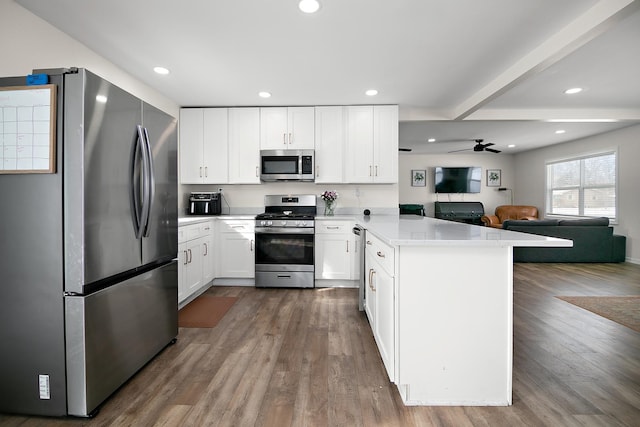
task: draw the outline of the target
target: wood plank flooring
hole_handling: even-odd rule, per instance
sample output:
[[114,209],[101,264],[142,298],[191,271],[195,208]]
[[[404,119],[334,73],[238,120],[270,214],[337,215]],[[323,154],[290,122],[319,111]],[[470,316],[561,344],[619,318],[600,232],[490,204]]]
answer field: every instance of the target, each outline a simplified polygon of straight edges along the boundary
[[555,298],[559,295],[640,295],[640,266],[628,264],[517,264],[514,269],[514,347],[513,403],[512,407],[404,407],[394,386],[389,383],[365,316],[357,310],[357,289],[286,290],[237,287],[215,287],[206,292],[215,295],[240,297],[217,327],[210,329],[181,329],[176,344],[167,348],[106,402],[97,416],[92,420],[62,419],[0,415],[0,426],[404,426],[640,426],[640,333]]

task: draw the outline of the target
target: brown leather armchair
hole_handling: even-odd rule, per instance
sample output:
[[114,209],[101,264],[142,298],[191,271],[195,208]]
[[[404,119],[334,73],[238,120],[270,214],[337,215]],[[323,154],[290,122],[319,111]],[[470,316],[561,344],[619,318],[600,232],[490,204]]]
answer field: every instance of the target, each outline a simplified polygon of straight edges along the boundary
[[538,219],[538,211],[535,206],[513,205],[504,205],[496,207],[495,211],[495,215],[485,215],[481,217],[481,220],[484,225],[496,228],[502,228],[502,223],[506,220],[533,220]]

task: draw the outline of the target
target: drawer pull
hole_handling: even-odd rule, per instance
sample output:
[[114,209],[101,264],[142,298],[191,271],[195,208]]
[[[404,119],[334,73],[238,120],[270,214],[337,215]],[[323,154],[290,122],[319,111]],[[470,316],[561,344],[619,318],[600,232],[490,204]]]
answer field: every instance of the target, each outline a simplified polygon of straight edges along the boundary
[[372,242],[367,240],[366,243],[368,245],[372,245]]
[[385,258],[385,254],[380,251],[378,251],[377,253],[377,257],[378,256],[382,258]]
[[335,230],[341,228],[338,226],[327,226],[326,228],[328,229]]

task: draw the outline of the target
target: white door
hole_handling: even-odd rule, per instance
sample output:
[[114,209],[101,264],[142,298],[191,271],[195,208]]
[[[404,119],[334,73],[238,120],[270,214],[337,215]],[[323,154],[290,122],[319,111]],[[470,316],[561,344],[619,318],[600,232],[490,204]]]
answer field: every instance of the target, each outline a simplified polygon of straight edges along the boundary
[[202,161],[203,123],[203,109],[197,108],[193,109],[180,109],[179,133],[180,161],[180,179],[182,184],[202,183],[203,171]]
[[348,106],[347,109],[347,124],[345,160],[344,174],[346,183],[369,183],[373,181],[373,132],[374,128],[373,123],[373,106]]
[[260,183],[259,173],[260,141],[260,113],[258,108],[229,108],[229,152],[228,156],[229,160],[229,183],[236,184],[256,184]]
[[344,146],[345,138],[344,119],[344,107],[340,106],[331,106],[327,107],[315,107],[315,183],[343,183],[343,178]]
[[286,107],[267,107],[263,108],[260,108],[260,149],[288,149],[288,139],[287,118],[288,112]]
[[291,149],[315,149],[315,120],[314,107],[288,107],[287,126],[287,135],[288,147]]
[[218,184],[228,183],[228,109],[224,108],[206,108],[203,113],[203,155],[204,172],[203,183]]

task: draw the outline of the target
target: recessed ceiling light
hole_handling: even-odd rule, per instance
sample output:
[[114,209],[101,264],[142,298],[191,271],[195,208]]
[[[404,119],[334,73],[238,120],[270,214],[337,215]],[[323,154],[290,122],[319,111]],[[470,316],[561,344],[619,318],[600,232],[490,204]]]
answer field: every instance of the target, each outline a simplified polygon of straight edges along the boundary
[[97,95],[96,97],[96,101],[102,103],[106,103],[107,101],[107,97],[103,95]]
[[301,0],[299,3],[299,8],[302,12],[307,13],[314,13],[318,11],[320,7],[320,3],[316,0]]
[[153,69],[157,74],[166,75],[170,73],[170,72],[167,68],[158,66]]
[[510,144],[506,147],[511,148],[513,148],[517,146],[514,144]]
[[546,121],[548,122],[563,123],[601,123],[618,122],[618,119],[550,119]]
[[556,130],[555,133],[558,134],[563,134],[567,131],[560,129],[562,130]]
[[378,94],[378,91],[374,89],[370,89],[365,92],[365,94],[368,96],[374,96]]
[[582,91],[584,89],[577,87],[575,88],[571,88],[564,91],[565,94],[576,94]]
[[258,93],[259,96],[263,98],[267,98],[271,97],[271,93],[266,91],[262,91]]
[[437,140],[434,138],[430,138],[426,141],[430,142],[434,142]]

